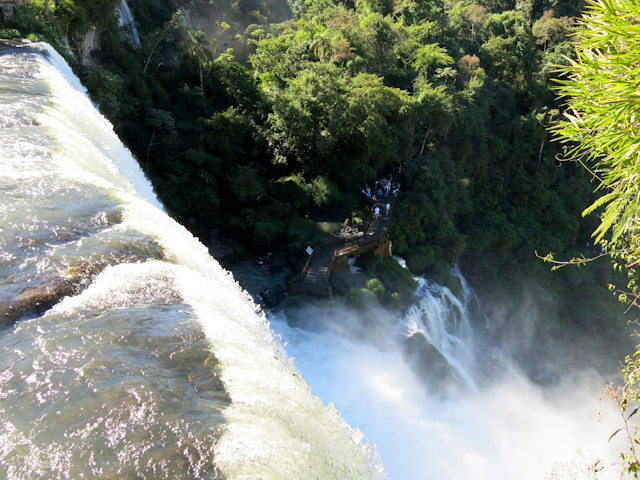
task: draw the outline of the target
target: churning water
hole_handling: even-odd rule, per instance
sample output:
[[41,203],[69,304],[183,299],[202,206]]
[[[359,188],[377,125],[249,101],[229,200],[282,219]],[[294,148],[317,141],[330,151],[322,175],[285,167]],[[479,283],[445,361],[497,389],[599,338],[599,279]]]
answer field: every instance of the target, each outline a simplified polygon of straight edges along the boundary
[[[315,394],[334,402],[345,420],[361,429],[378,448],[390,479],[489,480],[596,479],[588,463],[600,458],[605,469],[596,476],[600,480],[621,478],[615,467],[614,446],[606,441],[619,426],[607,421],[599,422],[598,411],[606,411],[615,419],[608,406],[598,401],[605,382],[598,374],[587,369],[567,372],[563,380],[552,387],[543,388],[530,382],[507,351],[477,342],[482,336],[478,326],[469,322],[469,304],[474,298],[460,275],[463,287],[463,298],[457,298],[448,289],[421,279],[414,306],[396,322],[380,328],[374,337],[347,325],[361,325],[362,312],[345,308],[329,313],[309,308],[308,315],[327,325],[323,331],[312,332],[289,327],[282,312],[275,313],[270,320]],[[410,366],[402,346],[409,336],[422,333],[446,358],[455,371],[455,388],[443,397],[437,389],[425,387],[425,379]],[[364,317],[375,318],[376,310],[364,312]]]
[[384,467],[359,430],[351,428],[334,408],[312,395],[252,300],[208,254],[206,248],[166,215],[130,153],[122,146],[110,126],[89,101],[81,85],[60,56],[44,43],[2,48],[0,57],[0,313],[4,330],[0,334],[0,478],[275,478],[372,479],[385,477]]

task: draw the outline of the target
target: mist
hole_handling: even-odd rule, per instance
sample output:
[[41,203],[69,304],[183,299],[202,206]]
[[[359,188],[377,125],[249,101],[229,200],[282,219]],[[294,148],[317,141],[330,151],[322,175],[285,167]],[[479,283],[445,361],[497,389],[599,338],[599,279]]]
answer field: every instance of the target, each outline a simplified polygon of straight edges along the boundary
[[[246,63],[250,54],[255,53],[255,46],[246,42],[246,38],[236,38],[246,36],[247,27],[253,25],[269,32],[271,23],[278,23],[293,18],[293,13],[287,0],[268,0],[251,4],[254,8],[258,5],[258,10],[248,10],[241,2],[236,4],[234,8],[231,3],[219,2],[213,2],[205,0],[189,0],[182,6],[185,16],[187,25],[191,28],[203,31],[209,40],[218,42],[211,52],[216,58],[228,49],[232,47],[235,60],[241,63]],[[216,22],[226,22],[230,28],[224,31]]]
[[[615,406],[598,401],[607,383],[618,378],[609,372],[620,370],[608,360],[583,361],[587,357],[598,357],[597,350],[575,352],[574,348],[589,344],[576,332],[574,345],[563,344],[561,336],[554,336],[543,311],[532,296],[518,308],[505,308],[502,312],[510,318],[484,318],[470,322],[469,303],[464,304],[462,319],[457,324],[446,310],[448,290],[422,281],[414,306],[403,315],[377,307],[358,312],[339,302],[328,308],[324,305],[298,303],[272,313],[271,325],[314,393],[327,404],[331,401],[349,424],[362,430],[371,444],[377,447],[390,479],[495,479],[597,478],[557,473],[577,468],[569,463],[583,464],[586,458],[600,459],[605,467],[597,479],[617,478],[615,443],[608,443],[609,436],[619,427],[605,416],[616,419]],[[402,344],[414,332],[422,332],[443,353],[458,372],[460,385],[444,392],[431,390],[404,358]],[[596,369],[608,361],[609,368]],[[494,308],[493,315],[500,317],[500,312]]]

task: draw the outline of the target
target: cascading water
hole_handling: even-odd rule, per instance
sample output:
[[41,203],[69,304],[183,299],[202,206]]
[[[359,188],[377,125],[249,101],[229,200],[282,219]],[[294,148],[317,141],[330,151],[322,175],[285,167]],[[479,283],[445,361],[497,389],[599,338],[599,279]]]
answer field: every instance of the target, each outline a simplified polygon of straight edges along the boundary
[[[377,333],[372,336],[370,319],[376,318],[376,307],[364,312],[334,307],[330,313],[311,308],[303,314],[326,326],[322,331],[308,331],[289,326],[283,311],[274,312],[270,323],[282,340],[316,395],[334,402],[347,422],[359,427],[378,448],[390,478],[454,480],[462,477],[478,480],[595,478],[585,462],[594,456],[604,459],[605,470],[598,475],[599,480],[619,478],[619,473],[608,464],[616,461],[606,440],[617,427],[599,422],[596,412],[607,410],[607,405],[597,402],[605,382],[594,372],[567,373],[567,380],[547,389],[533,385],[502,349],[478,344],[482,325],[471,327],[469,310],[473,295],[456,269],[463,290],[459,299],[446,288],[420,278],[414,305],[395,323],[382,328],[376,324]],[[428,345],[435,346],[454,374],[444,383],[433,383],[429,377],[434,371],[433,356],[421,372],[419,363],[408,359],[406,345],[410,338],[424,338]],[[575,460],[578,466],[566,466]]]
[[108,122],[94,109],[74,75],[58,54],[44,43],[2,48],[0,57],[0,313],[4,327],[0,340],[3,370],[0,374],[0,477],[15,479],[38,478],[278,478],[369,479],[386,477],[383,465],[360,431],[349,427],[331,403],[325,407],[310,391],[251,299],[188,232],[163,213],[150,186],[128,151],[121,145]]
[[127,39],[133,46],[137,48],[141,46],[140,40],[133,16],[126,0],[122,0],[120,4],[115,8],[117,9],[119,25],[123,28]]

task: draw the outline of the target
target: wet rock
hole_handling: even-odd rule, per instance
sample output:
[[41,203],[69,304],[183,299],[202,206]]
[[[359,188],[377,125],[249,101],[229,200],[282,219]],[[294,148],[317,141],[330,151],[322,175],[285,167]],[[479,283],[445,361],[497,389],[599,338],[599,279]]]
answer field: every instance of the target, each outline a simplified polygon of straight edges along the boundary
[[271,263],[269,266],[269,271],[273,274],[277,274],[281,272],[286,268],[288,263],[287,256],[282,253],[272,255],[271,259]]
[[38,316],[43,314],[66,297],[79,294],[90,285],[94,278],[103,271],[106,267],[123,263],[138,263],[154,259],[159,260],[165,259],[162,247],[153,241],[142,244],[127,243],[114,246],[111,252],[102,255],[89,261],[81,261],[56,275],[51,275],[34,285],[23,288],[15,297],[9,301],[0,302],[0,324],[7,324],[15,322],[24,317],[34,315]]
[[211,256],[223,266],[227,265],[238,259],[239,256],[232,246],[224,243],[220,240],[220,233],[219,229],[211,229],[209,232],[209,238],[203,242],[208,249]]
[[455,369],[449,364],[447,360],[437,348],[427,340],[423,333],[417,332],[407,338],[403,345],[403,358],[416,374],[423,380],[431,394],[438,395],[446,397],[450,390],[459,385]]
[[100,32],[96,29],[89,29],[81,40],[77,46],[77,55],[80,62],[84,65],[94,65],[97,63],[92,52],[101,49],[100,38]]
[[268,308],[272,308],[276,306],[282,302],[285,297],[285,293],[278,293],[271,289],[265,289],[260,292],[260,296],[265,304]]
[[267,253],[267,255],[259,257],[256,263],[261,266],[267,266],[272,264],[272,253]]

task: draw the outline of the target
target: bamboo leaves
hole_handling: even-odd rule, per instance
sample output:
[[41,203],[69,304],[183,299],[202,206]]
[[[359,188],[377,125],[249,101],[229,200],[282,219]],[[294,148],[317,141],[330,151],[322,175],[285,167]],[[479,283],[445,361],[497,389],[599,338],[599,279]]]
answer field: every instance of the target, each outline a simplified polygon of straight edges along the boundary
[[618,0],[590,0],[587,13],[574,30],[577,59],[567,59],[569,66],[559,67],[558,72],[568,78],[559,82],[558,92],[568,103],[564,121],[553,129],[558,140],[565,143],[576,142],[575,146],[566,148],[566,155],[591,164],[599,182],[598,189],[607,192],[584,211],[583,216],[591,213],[600,207],[605,206],[600,225],[594,233],[597,242],[601,242],[611,232],[613,244],[630,235],[638,235],[634,222],[638,217],[640,206],[638,194],[638,160],[640,152],[640,126],[636,119],[640,111],[640,95],[638,90],[640,74],[640,42],[638,18],[640,6],[636,1]]

